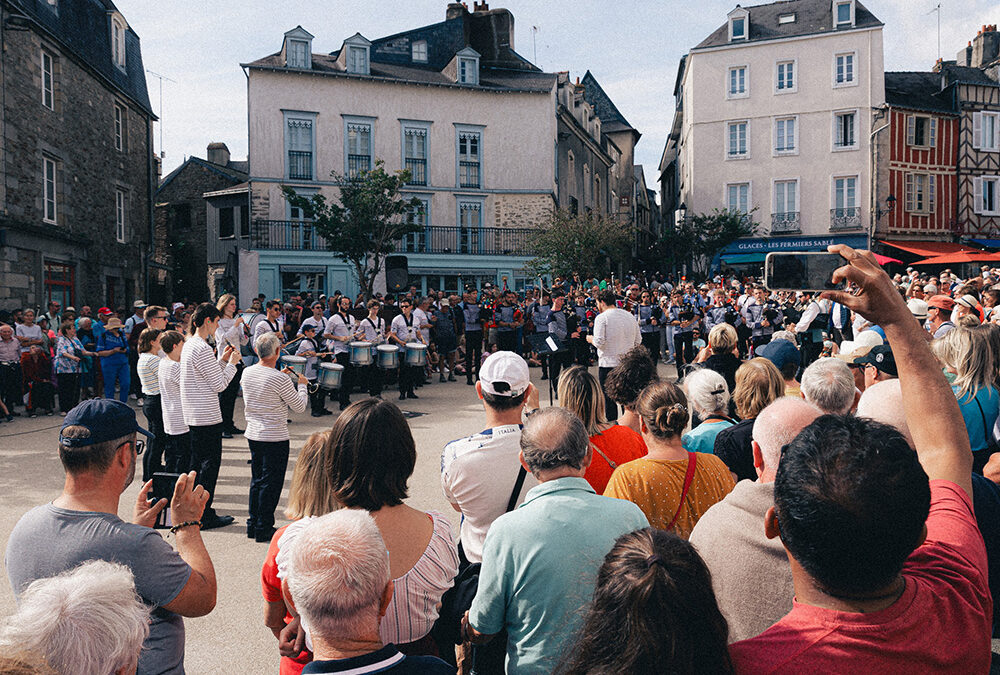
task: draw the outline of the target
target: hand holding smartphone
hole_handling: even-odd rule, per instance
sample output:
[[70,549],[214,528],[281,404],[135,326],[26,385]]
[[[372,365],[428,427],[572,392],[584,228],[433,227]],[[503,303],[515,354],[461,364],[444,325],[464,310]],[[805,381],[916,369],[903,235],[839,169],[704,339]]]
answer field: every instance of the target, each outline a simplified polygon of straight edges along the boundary
[[816,252],[797,252],[781,253],[773,252],[767,254],[765,261],[765,275],[764,284],[770,291],[793,291],[820,292],[844,289],[844,284],[833,282],[833,272],[844,264],[844,260],[839,254]]

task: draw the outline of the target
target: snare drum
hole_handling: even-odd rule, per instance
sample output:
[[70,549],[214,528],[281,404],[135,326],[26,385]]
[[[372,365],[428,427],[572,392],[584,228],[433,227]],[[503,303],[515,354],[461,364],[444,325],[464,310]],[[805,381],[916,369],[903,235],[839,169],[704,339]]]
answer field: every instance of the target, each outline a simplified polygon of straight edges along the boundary
[[397,345],[382,344],[377,346],[377,361],[378,367],[385,370],[389,370],[397,368],[399,364],[399,354],[400,350]]
[[349,343],[349,359],[352,366],[369,366],[372,362],[372,343],[365,341],[354,341]]
[[293,355],[283,355],[281,359],[283,367],[289,367],[294,371],[289,375],[294,385],[298,383],[298,375],[304,374],[307,358]]
[[329,390],[339,389],[343,374],[344,366],[336,363],[319,363],[318,384],[321,388]]
[[405,361],[406,365],[418,367],[426,364],[427,345],[420,343],[412,342],[406,344],[406,352]]

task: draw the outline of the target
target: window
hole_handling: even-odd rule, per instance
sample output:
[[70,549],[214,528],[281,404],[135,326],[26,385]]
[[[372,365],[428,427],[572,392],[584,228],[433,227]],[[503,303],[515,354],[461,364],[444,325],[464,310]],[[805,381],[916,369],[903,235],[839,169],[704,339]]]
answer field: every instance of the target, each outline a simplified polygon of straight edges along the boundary
[[482,217],[482,204],[478,202],[460,201],[458,205],[459,215],[459,239],[458,243],[459,253],[476,253],[480,252]]
[[481,133],[477,131],[466,131],[460,130],[457,135],[458,177],[458,183],[460,188],[482,188],[481,163]]
[[974,209],[976,213],[983,215],[1000,215],[1000,177],[996,176],[983,176],[974,179]]
[[916,213],[932,213],[935,209],[935,176],[927,174],[907,173],[905,179],[905,211]]
[[124,151],[125,147],[125,112],[123,107],[118,104],[114,104],[114,139],[115,149],[119,151]]
[[730,122],[727,126],[728,131],[727,154],[727,158],[734,159],[743,159],[749,157],[748,140],[748,133],[749,121],[740,121],[738,122]]
[[314,141],[313,134],[314,128],[313,119],[286,115],[287,177],[292,180],[314,180]]
[[[279,239],[284,243],[283,248],[295,250],[312,250],[318,248],[325,248],[323,241],[315,234],[311,219],[304,210],[292,205],[286,201],[288,218],[287,228],[282,231]],[[310,198],[317,194],[317,189],[301,189],[297,191],[300,196]]]
[[737,213],[749,213],[750,183],[727,184],[727,209],[732,212]]
[[601,179],[599,175],[595,175],[594,180],[594,191],[595,205],[598,211],[604,211],[601,187]]
[[308,42],[303,40],[289,40],[287,44],[286,61],[286,65],[290,68],[308,68],[310,64],[310,59]]
[[115,189],[115,211],[116,233],[116,240],[121,243],[126,243],[127,211],[127,200],[125,192],[119,189]]
[[907,144],[912,146],[923,147],[934,147],[936,143],[936,119],[925,116],[911,115],[907,117]]
[[478,84],[478,70],[476,60],[467,58],[460,58],[458,64],[459,75],[458,82],[465,84]]
[[406,213],[406,220],[407,224],[419,226],[421,231],[408,234],[404,236],[401,247],[404,252],[427,252],[428,229],[429,199],[422,197],[416,197],[420,203],[415,207],[409,208]]
[[729,68],[727,94],[728,98],[738,98],[748,96],[748,66],[744,65]]
[[346,131],[347,173],[348,177],[353,178],[364,172],[370,171],[372,167],[372,126],[370,122],[348,121]]
[[795,60],[777,62],[776,83],[776,91],[780,93],[786,93],[796,91],[795,68]]
[[796,15],[793,13],[789,14],[783,14],[778,16],[778,24],[780,25],[792,23],[795,23],[796,19]]
[[857,176],[849,177],[838,177],[834,179],[834,205],[835,217],[840,218],[857,215]]
[[798,152],[797,141],[797,117],[791,117],[789,118],[780,118],[775,120],[775,143],[774,148],[775,154],[794,154]]
[[410,171],[409,185],[428,185],[427,169],[428,147],[428,128],[424,126],[419,127],[403,126],[403,142],[404,168]]
[[347,56],[347,70],[349,73],[367,75],[369,75],[368,48],[359,46],[349,46]]
[[54,60],[52,55],[45,50],[41,50],[42,92],[42,104],[51,110],[54,110]]
[[123,21],[117,17],[112,17],[112,54],[115,65],[124,71],[126,65],[126,56],[125,37],[126,27]]
[[746,39],[746,25],[747,19],[744,15],[730,18],[730,40],[732,41]]
[[218,224],[219,238],[222,239],[234,238],[235,234],[235,230],[234,207],[224,207],[218,209]]
[[427,41],[423,40],[412,42],[411,49],[411,57],[414,62],[426,63],[428,59]]
[[281,266],[279,270],[281,278],[281,290],[283,299],[288,299],[296,295],[302,296],[307,294],[315,298],[326,293],[326,273],[320,269],[298,269]]
[[846,2],[837,2],[835,5],[835,12],[834,19],[835,27],[853,26],[853,2],[848,1]]
[[835,69],[834,86],[850,86],[856,84],[854,62],[855,64],[855,55],[852,51],[851,53],[836,54],[835,59]]
[[63,308],[74,305],[75,270],[71,264],[47,260],[44,263],[44,281],[46,302],[59,302]]
[[992,112],[976,112],[973,116],[973,145],[977,150],[992,152],[1000,152],[1000,113]]
[[834,113],[834,150],[844,150],[857,149],[856,119],[857,115],[856,111]]
[[56,223],[57,215],[57,185],[56,181],[57,171],[56,161],[47,157],[43,157],[43,177],[43,221],[51,223]]
[[792,216],[798,212],[798,195],[797,186],[798,182],[795,180],[774,181],[774,214],[778,216],[784,216],[786,220],[790,220]]

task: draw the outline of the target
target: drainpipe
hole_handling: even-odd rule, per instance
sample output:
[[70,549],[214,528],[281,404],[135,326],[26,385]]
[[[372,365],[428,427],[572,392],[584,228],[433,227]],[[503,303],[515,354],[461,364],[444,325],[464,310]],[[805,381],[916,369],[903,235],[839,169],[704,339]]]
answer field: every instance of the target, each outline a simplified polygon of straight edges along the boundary
[[876,223],[876,213],[878,208],[878,177],[877,173],[878,161],[878,149],[875,137],[891,125],[891,110],[887,104],[884,104],[876,109],[876,121],[880,113],[885,112],[887,116],[887,122],[882,126],[872,131],[870,135],[870,173],[871,177],[870,202],[870,220],[868,230],[868,250],[872,249]]
[[[150,299],[150,261],[154,261],[156,248],[155,237],[154,211],[153,168],[152,135],[151,136],[152,122],[151,118],[147,118],[146,130],[147,168],[147,215],[149,238],[149,247],[145,262],[145,275],[144,298]],[[153,303],[151,299],[146,302]]]

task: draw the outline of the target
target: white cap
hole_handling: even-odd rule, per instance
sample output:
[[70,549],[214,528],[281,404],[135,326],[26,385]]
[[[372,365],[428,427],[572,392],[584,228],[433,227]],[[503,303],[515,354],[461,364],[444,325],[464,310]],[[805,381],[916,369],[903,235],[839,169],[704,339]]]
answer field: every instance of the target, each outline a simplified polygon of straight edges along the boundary
[[488,394],[513,397],[521,395],[528,387],[530,383],[530,376],[528,366],[524,359],[515,353],[508,351],[498,351],[487,357],[480,368],[479,375],[482,392]]
[[184,307],[184,304],[180,302],[176,302],[172,305],[172,309],[175,310],[179,309]]
[[928,304],[926,301],[916,298],[911,298],[907,303],[907,307],[914,316],[919,319],[926,319],[928,312]]

